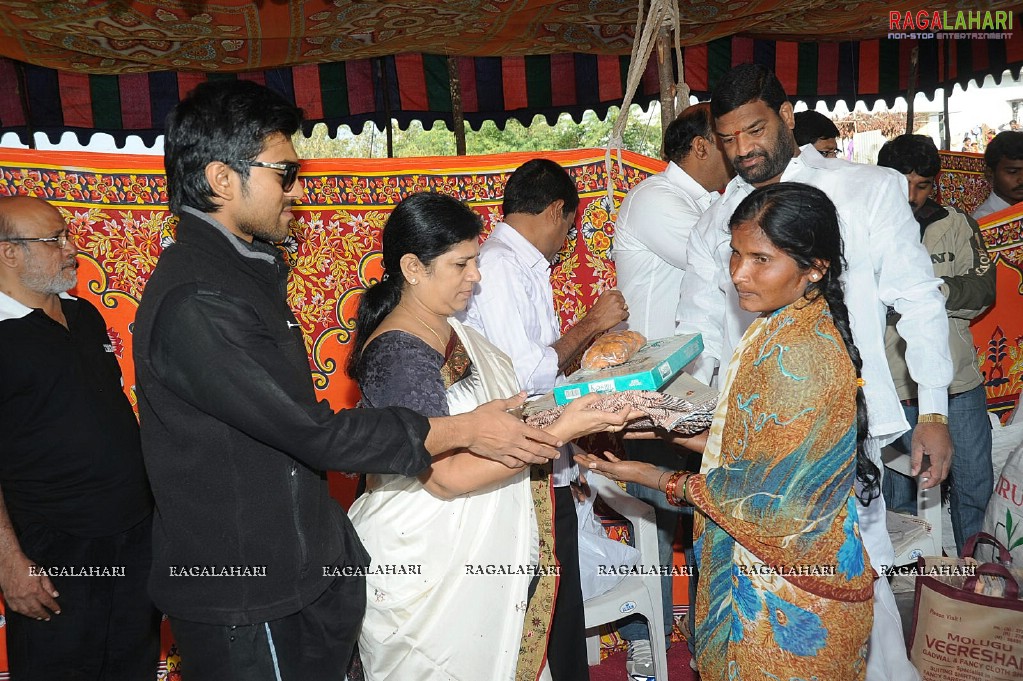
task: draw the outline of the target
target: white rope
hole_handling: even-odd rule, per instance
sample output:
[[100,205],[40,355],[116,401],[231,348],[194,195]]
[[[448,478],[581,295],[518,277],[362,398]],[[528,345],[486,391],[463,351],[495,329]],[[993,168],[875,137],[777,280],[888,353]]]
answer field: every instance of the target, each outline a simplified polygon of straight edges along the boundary
[[670,25],[674,30],[676,62],[679,68],[678,80],[675,84],[675,108],[678,113],[688,105],[689,89],[684,81],[680,40],[680,17],[677,0],[651,0],[649,11],[645,14],[645,0],[639,0],[637,20],[629,70],[627,75],[626,90],[618,116],[610,134],[605,154],[605,163],[608,177],[607,196],[610,210],[614,205],[613,193],[614,185],[612,174],[612,147],[616,150],[619,176],[623,173],[621,155],[624,131],[627,125],[632,101],[644,74],[651,53],[656,43],[657,35],[662,26]]

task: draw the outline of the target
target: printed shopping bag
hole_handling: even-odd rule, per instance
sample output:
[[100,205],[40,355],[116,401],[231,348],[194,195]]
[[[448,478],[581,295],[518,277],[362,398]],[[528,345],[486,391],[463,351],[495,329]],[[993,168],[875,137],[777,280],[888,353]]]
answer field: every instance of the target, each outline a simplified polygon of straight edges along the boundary
[[[993,493],[988,503],[982,527],[983,531],[992,535],[1007,548],[1019,566],[1023,567],[1023,444],[1019,444],[1010,454],[1001,471],[997,476]],[[983,551],[979,556],[993,560],[994,557]]]
[[[963,549],[968,557],[960,559],[928,557],[918,559],[913,629],[910,658],[919,670],[924,681],[1020,681],[1023,677],[1023,601],[1019,600],[1020,584],[1007,566],[996,563],[977,563],[972,557],[978,539],[996,542],[991,536],[978,533]],[[1009,563],[1009,552],[999,544],[999,558]]]

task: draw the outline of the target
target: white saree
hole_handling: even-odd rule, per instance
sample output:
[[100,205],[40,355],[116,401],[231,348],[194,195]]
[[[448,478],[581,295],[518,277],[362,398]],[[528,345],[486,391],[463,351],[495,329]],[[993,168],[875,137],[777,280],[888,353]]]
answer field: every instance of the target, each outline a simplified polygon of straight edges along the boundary
[[[424,489],[418,478],[393,475],[375,476],[381,483],[355,501],[349,515],[373,562],[371,570],[385,573],[367,575],[367,608],[358,645],[367,681],[398,680],[402,681],[439,680],[473,681],[515,679],[532,565],[537,563],[538,532],[527,467],[507,481],[451,500],[441,500]],[[446,390],[451,415],[466,412],[489,400],[514,396],[519,391],[510,360],[478,333],[452,319],[450,323],[460,338],[472,362],[471,374]],[[418,566],[419,574],[386,574],[387,565]]]

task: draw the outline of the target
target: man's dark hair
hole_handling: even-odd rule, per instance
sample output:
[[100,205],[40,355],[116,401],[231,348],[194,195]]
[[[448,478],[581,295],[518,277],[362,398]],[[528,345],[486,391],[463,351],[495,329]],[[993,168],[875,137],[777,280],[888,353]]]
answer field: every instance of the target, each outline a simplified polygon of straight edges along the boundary
[[793,131],[797,145],[801,146],[814,143],[821,139],[832,139],[839,136],[839,131],[832,120],[819,112],[808,110],[794,114],[795,126]]
[[934,178],[939,172],[941,167],[939,153],[932,139],[926,135],[912,134],[903,134],[885,143],[879,151],[877,165],[883,167],[892,168],[903,174],[915,173],[924,178]]
[[711,100],[711,112],[715,118],[722,116],[742,106],[759,100],[764,102],[777,113],[788,98],[780,82],[771,69],[759,64],[741,64],[730,70],[714,87]]
[[577,210],[580,201],[575,182],[563,167],[553,161],[546,159],[532,159],[521,166],[512,174],[506,183],[502,209],[505,216],[517,213],[536,215],[540,214],[552,203],[560,199],[564,202],[563,215],[567,216]]
[[668,126],[664,133],[662,147],[662,159],[678,163],[689,155],[694,141],[698,136],[709,140],[712,136],[713,130],[709,104],[704,102],[689,107],[680,113]]
[[184,205],[208,213],[214,213],[219,207],[211,199],[213,193],[205,176],[205,168],[210,162],[221,161],[247,179],[250,171],[248,161],[254,160],[263,149],[267,137],[277,133],[289,138],[300,128],[303,112],[271,89],[250,81],[207,81],[196,87],[174,109],[168,117],[164,152],[170,210],[178,214]]
[[1023,132],[1010,130],[998,133],[987,145],[984,156],[985,164],[992,171],[996,170],[999,162],[1004,158],[1012,160],[1023,160]]

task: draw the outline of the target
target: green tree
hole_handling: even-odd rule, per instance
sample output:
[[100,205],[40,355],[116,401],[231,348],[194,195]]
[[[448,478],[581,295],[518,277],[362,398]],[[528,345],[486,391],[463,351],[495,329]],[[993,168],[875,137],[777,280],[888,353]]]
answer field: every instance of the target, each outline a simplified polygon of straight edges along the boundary
[[[485,122],[478,130],[466,129],[466,153],[473,155],[526,151],[543,151],[606,146],[619,109],[613,107],[602,120],[592,111],[587,111],[578,124],[567,114],[562,114],[552,126],[538,114],[527,128],[512,118],[502,131],[491,121]],[[386,134],[369,123],[356,135],[343,125],[332,138],[326,125],[316,125],[310,137],[296,136],[295,145],[301,157],[308,158],[366,158],[386,156]],[[394,157],[448,156],[456,154],[454,136],[440,121],[427,130],[420,122],[413,122],[405,131],[392,127]],[[660,137],[659,112],[655,104],[645,113],[637,105],[633,105],[629,121],[623,135],[623,147],[649,156],[659,157]]]

